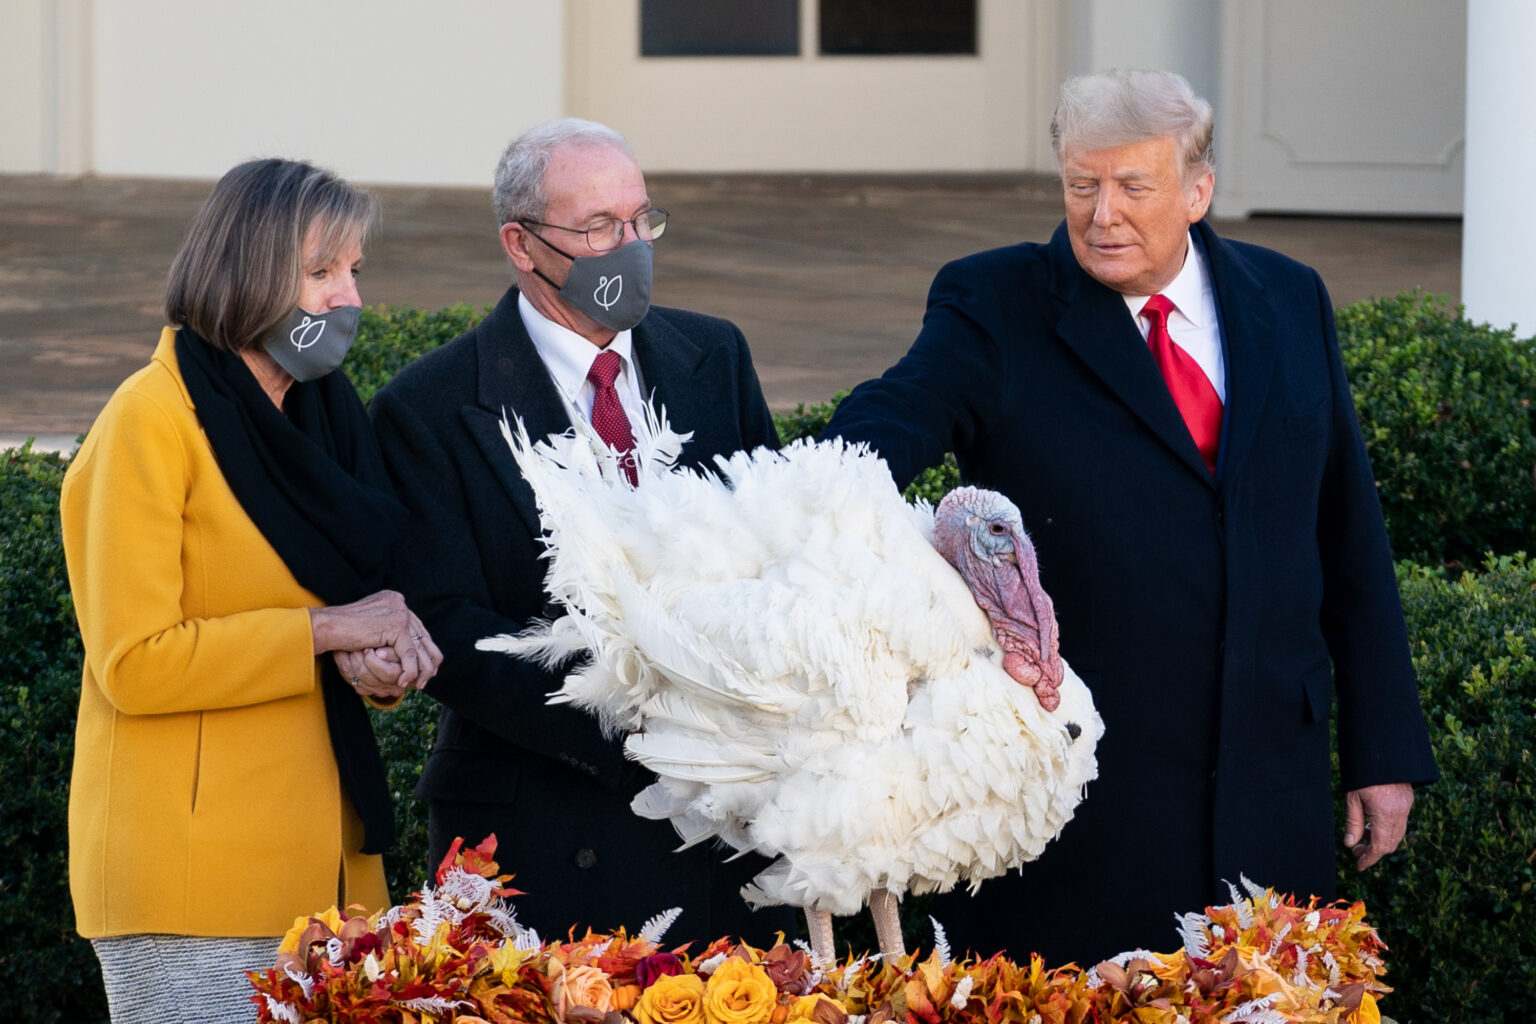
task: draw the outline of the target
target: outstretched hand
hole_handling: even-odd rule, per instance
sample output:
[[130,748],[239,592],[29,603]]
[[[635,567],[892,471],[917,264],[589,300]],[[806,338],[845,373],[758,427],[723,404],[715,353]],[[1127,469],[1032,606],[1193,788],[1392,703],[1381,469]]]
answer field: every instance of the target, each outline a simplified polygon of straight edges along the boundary
[[1355,856],[1357,869],[1363,870],[1373,865],[1398,847],[1405,835],[1409,812],[1414,800],[1413,787],[1408,782],[1373,786],[1347,792],[1345,796],[1345,821],[1343,841]]

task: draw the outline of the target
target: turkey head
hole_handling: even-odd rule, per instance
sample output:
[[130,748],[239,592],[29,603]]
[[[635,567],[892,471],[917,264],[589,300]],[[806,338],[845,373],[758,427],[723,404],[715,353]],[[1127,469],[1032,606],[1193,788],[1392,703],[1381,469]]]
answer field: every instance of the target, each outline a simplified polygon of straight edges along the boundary
[[998,643],[1004,652],[1003,668],[1018,682],[1033,689],[1044,711],[1053,712],[1059,706],[1063,667],[1059,653],[1057,625],[1052,602],[1040,584],[1036,554],[1016,506],[1000,493],[964,486],[945,495],[935,512],[933,531],[934,548],[962,575],[981,610],[987,615]]

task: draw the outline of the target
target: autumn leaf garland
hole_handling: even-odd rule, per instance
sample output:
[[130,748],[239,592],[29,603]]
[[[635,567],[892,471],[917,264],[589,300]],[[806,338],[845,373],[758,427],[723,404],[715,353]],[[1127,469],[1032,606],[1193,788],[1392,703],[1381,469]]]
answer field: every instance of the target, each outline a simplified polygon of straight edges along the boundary
[[922,959],[850,958],[840,963],[817,964],[806,950],[781,943],[766,951],[720,938],[693,954],[690,943],[663,949],[660,938],[675,915],[662,915],[631,936],[623,930],[546,943],[516,922],[507,875],[498,875],[494,835],[472,850],[455,843],[430,885],[403,905],[370,915],[332,910],[294,922],[273,969],[250,974],[259,1021],[289,1024],[449,1024],[791,1024],[795,1022],[887,1024],[1117,1024],[1194,1024],[1205,1021],[1326,1024],[1377,1024],[1384,948],[1360,904],[1297,902],[1243,880],[1246,895],[1233,888],[1233,903],[1183,918],[1184,948],[1169,954],[1127,953],[1086,971],[1075,965],[1049,969],[1038,956],[1019,964],[1000,956],[953,960],[942,947]]

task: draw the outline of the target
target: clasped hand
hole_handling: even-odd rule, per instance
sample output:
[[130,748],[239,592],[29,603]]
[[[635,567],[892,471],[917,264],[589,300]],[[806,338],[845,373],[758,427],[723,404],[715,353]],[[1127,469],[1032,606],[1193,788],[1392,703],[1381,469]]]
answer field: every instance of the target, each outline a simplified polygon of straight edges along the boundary
[[421,689],[435,675],[443,656],[417,616],[408,608],[401,594],[386,589],[350,604],[310,609],[316,655],[331,652],[342,675],[360,694],[386,700],[398,699],[409,688]]

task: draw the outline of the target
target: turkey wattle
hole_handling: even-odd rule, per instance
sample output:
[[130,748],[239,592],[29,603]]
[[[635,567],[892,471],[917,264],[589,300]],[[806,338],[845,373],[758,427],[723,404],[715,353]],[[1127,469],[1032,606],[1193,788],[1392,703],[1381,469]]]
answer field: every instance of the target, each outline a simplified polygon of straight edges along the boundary
[[718,459],[719,477],[672,466],[687,440],[650,416],[636,431],[639,485],[630,486],[611,451],[586,430],[535,443],[503,424],[515,457],[539,501],[550,561],[545,587],[566,614],[522,636],[489,638],[478,645],[556,664],[590,654],[551,699],[589,710],[658,778],[632,802],[636,814],[671,820],[686,845],[714,840],[776,858],[742,893],[753,904],[785,903],[806,909],[816,947],[830,953],[830,917],[872,903],[884,952],[901,951],[894,899],[984,881],[1036,857],[1070,818],[1097,770],[1094,749],[1104,729],[1088,689],[1059,657],[1052,604],[1039,585],[1034,553],[1014,505],[996,493],[961,487],[932,510],[903,501],[882,461],[861,446],[805,442]]

